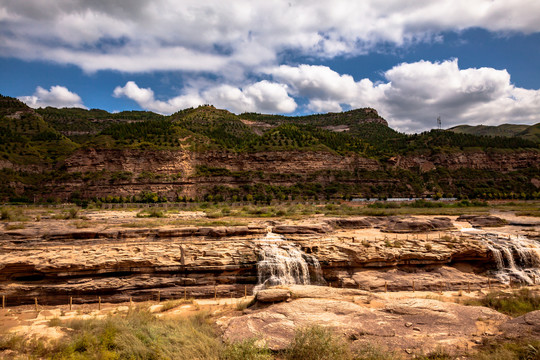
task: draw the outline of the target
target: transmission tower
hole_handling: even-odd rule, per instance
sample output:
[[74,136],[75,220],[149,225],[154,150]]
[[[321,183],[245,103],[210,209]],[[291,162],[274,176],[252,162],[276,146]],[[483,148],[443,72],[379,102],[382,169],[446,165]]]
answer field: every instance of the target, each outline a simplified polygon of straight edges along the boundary
[[442,123],[441,116],[438,116],[437,119],[437,125],[439,130],[441,130],[442,126]]

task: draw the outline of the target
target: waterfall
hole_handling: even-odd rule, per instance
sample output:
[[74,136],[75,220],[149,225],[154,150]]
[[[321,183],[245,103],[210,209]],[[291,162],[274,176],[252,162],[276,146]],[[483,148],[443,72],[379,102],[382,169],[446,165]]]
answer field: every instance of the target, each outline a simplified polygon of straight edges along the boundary
[[509,283],[511,280],[521,282],[530,285],[540,282],[540,244],[523,236],[517,236],[488,233],[478,235],[486,244],[487,248],[491,251],[497,267],[496,277],[503,283]]
[[321,268],[318,260],[313,256],[305,253],[293,244],[286,242],[280,237],[275,234],[269,233],[265,238],[259,239],[260,243],[259,260],[257,265],[258,279],[258,283],[256,290],[269,286],[293,284],[308,285],[313,283],[317,284],[323,282]]

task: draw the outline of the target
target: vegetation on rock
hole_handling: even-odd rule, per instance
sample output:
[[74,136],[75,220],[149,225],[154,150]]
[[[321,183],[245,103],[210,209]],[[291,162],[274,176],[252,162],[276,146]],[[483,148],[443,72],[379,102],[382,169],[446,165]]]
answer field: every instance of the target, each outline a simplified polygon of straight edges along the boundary
[[[293,117],[247,113],[238,115],[208,105],[183,110],[169,116],[143,111],[127,111],[113,114],[97,109],[31,109],[17,99],[0,96],[0,200],[20,203],[68,201],[80,204],[91,199],[103,202],[151,202],[201,200],[213,202],[230,201],[269,203],[275,200],[327,200],[360,198],[416,197],[446,197],[496,199],[537,199],[540,195],[540,169],[535,162],[540,153],[540,143],[535,136],[509,136],[507,131],[494,132],[498,137],[454,131],[435,130],[411,135],[400,133],[390,128],[374,109],[358,109],[345,112]],[[154,163],[156,157],[172,154],[168,158],[175,159],[176,154],[187,154],[193,171],[176,170],[156,172],[153,168],[141,170],[92,165],[95,170],[83,171],[70,162],[74,157],[115,150],[107,156],[131,156],[141,162]],[[276,158],[291,168],[286,171],[259,164],[255,170],[252,165],[258,162],[275,163]],[[196,183],[195,190],[188,194],[181,186],[186,183]],[[120,193],[113,191],[120,185],[129,185],[130,189]],[[158,190],[157,184],[170,184],[166,193]],[[303,154],[319,154],[302,163]],[[536,126],[521,130],[533,134]],[[464,159],[463,164],[453,164]],[[224,164],[230,158],[231,165]]]

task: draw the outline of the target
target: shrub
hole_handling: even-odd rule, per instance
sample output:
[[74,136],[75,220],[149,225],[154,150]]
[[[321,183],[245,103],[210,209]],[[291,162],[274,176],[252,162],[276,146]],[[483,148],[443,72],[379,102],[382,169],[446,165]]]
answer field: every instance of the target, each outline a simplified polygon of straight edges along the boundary
[[536,360],[540,359],[540,341],[537,339],[525,339],[527,338],[516,341],[504,342],[495,342],[489,343],[482,348],[472,359],[479,360]]
[[489,292],[484,298],[477,300],[470,300],[465,303],[469,305],[479,305],[489,307],[498,311],[516,317],[535,310],[540,310],[540,296],[536,295],[526,288],[511,293],[499,292]]
[[194,300],[191,298],[189,299],[170,300],[165,302],[164,301],[162,308],[161,307],[161,312],[164,312],[177,307],[181,305],[188,304],[193,304]]
[[79,209],[77,208],[70,208],[66,217],[68,219],[74,219],[78,218]]
[[3,207],[5,208],[0,208],[0,220],[15,221],[27,221],[29,220],[27,216],[26,216],[21,208],[13,208]]
[[357,360],[403,360],[404,358],[400,353],[392,351],[376,346],[369,344],[362,344],[361,347],[354,349],[354,359]]
[[164,218],[165,216],[164,212],[160,210],[154,209],[150,209],[152,210],[147,210],[137,213],[136,217],[139,218]]
[[114,317],[102,320],[78,320],[65,324],[75,330],[75,336],[60,350],[55,358],[83,359],[87,358],[95,359],[218,359],[222,345],[206,314],[202,314],[185,319],[162,320],[147,312],[141,311],[132,311],[126,318]]
[[11,220],[11,219],[13,216],[10,210],[6,208],[2,208],[0,211],[0,220]]
[[227,345],[220,359],[227,360],[269,360],[273,359],[272,353],[268,348],[264,347],[259,347],[256,343],[256,339],[248,339],[241,342]]
[[310,359],[327,360],[344,360],[353,358],[350,350],[345,340],[332,334],[331,330],[320,326],[312,326],[297,330],[295,336],[290,345],[285,352],[285,359],[290,360],[305,360]]
[[236,310],[241,311],[242,311],[255,304],[256,302],[256,300],[254,296],[253,298],[249,300],[245,300],[238,302],[236,306]]

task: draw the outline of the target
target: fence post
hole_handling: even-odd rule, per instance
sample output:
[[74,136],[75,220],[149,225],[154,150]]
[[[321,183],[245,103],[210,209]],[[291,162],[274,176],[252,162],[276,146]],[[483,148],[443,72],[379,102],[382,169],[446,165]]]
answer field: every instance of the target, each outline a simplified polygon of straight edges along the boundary
[[160,291],[158,291],[157,302],[160,303]]
[[187,290],[185,286],[184,288],[184,299],[186,302],[187,298]]
[[214,287],[214,300],[217,300],[217,288],[215,284]]
[[415,289],[415,282],[416,281],[412,280],[412,290],[414,293]]
[[244,298],[247,298],[247,285],[245,285],[244,292]]
[[38,302],[37,297],[33,298],[35,299],[35,311],[38,312]]
[[71,312],[72,308],[72,298],[70,295],[69,302],[69,309]]
[[2,309],[5,309],[5,295],[2,295]]
[[384,290],[385,288],[385,294],[387,291],[387,281],[385,281]]
[[98,297],[98,310],[101,310],[101,297]]

